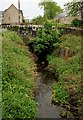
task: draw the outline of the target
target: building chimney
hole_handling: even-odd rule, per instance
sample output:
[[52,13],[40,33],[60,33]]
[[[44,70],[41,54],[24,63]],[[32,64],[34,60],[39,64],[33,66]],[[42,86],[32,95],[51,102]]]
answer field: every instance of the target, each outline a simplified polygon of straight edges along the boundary
[[18,0],[18,16],[19,26],[20,24],[20,0]]

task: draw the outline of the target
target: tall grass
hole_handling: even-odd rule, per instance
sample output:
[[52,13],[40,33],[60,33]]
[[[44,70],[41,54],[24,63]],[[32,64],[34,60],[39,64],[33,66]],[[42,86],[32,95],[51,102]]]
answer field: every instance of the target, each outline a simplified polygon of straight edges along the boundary
[[22,38],[17,35],[16,33],[9,31],[5,31],[3,34],[3,58],[2,71],[3,75],[2,84],[2,117],[5,118],[35,118],[37,114],[36,109],[36,101],[34,100],[34,96],[33,94],[35,86],[35,78],[33,77],[33,73],[32,68],[34,65],[34,64],[31,60],[29,56],[29,51],[28,53],[27,48],[23,43]]
[[[58,82],[55,85],[54,83],[53,90],[53,94],[52,98],[55,103],[60,103],[61,105],[64,104],[68,104],[71,99],[71,96],[73,96],[73,100],[74,100],[73,104],[79,106],[78,107],[78,114],[82,116],[83,114],[83,97],[82,95],[83,91],[82,86],[81,69],[80,63],[81,57],[81,37],[79,36],[67,35],[63,35],[61,38],[61,42],[60,47],[63,47],[68,48],[73,51],[75,51],[75,54],[73,56],[66,59],[63,59],[65,58],[61,56],[56,54],[56,51],[54,51],[54,53],[48,56],[49,64],[48,68],[50,69],[52,68],[56,70],[59,74]],[[74,103],[75,101],[75,104]]]
[[1,98],[2,94],[2,36],[0,34],[0,120],[2,117],[2,96]]

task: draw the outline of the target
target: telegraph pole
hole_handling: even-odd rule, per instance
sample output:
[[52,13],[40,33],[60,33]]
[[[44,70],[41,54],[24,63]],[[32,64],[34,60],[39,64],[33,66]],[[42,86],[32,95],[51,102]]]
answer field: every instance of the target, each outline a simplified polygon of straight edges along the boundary
[[18,16],[19,26],[20,24],[20,0],[18,0]]

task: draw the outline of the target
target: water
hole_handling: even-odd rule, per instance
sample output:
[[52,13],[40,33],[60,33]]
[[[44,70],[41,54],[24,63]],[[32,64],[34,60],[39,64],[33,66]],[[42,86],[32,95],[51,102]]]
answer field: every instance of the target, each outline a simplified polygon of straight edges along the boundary
[[[38,76],[36,82],[36,89],[37,87],[36,92],[35,96],[36,94],[36,98],[38,105],[38,111],[39,115],[38,118],[63,118],[59,115],[63,112],[67,110],[66,109],[60,106],[59,106],[52,104],[52,98],[51,100],[52,94],[52,87],[54,83],[56,83],[58,77],[58,73],[55,77],[55,73],[57,72],[48,71],[47,69],[37,68],[39,69]],[[28,40],[30,39],[27,39],[27,35],[25,38],[24,36],[24,41],[26,45],[28,44]],[[75,118],[72,114],[70,117],[71,118]]]
[[54,82],[55,84],[55,78],[54,80],[52,75],[49,75],[45,76],[45,71],[42,72],[44,73],[39,73],[37,83],[36,95],[36,99],[38,103],[38,108],[39,118],[61,118],[60,114],[63,109],[62,107],[55,105],[52,104],[52,98],[51,100],[52,92],[52,87]]

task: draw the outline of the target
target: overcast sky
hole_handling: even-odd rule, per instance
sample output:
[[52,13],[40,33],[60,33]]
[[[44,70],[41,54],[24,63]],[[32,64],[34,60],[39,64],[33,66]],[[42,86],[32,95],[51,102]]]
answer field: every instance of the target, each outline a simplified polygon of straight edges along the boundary
[[[21,5],[20,5],[22,10],[23,10],[24,17],[25,17],[29,19],[31,19],[37,16],[42,15],[43,15],[43,11],[38,5],[41,0],[20,0]],[[6,9],[12,4],[14,4],[18,9],[18,0],[0,0],[0,11],[4,11]],[[64,4],[72,0],[53,0],[60,6],[62,7],[60,8],[64,8]]]

